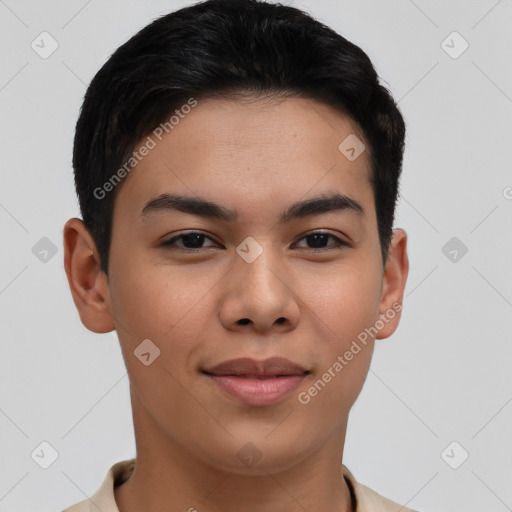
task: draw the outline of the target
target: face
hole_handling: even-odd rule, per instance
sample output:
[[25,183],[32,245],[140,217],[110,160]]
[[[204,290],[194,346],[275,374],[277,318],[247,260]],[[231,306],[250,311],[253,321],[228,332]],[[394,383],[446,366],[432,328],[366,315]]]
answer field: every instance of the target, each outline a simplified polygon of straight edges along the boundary
[[[348,415],[368,373],[375,337],[386,338],[396,329],[407,270],[404,232],[396,229],[387,266],[382,263],[367,150],[351,160],[337,147],[351,133],[364,140],[356,125],[345,115],[311,99],[287,99],[262,101],[203,100],[164,135],[132,171],[120,189],[115,201],[108,281],[99,272],[87,282],[97,290],[87,304],[73,294],[85,326],[99,333],[116,328],[130,380],[136,430],[143,430],[209,464],[227,471],[249,471],[240,454],[263,455],[257,467],[260,472],[282,470],[317,452],[330,437],[342,444]],[[68,275],[75,273],[74,288],[93,267],[79,264],[77,245],[68,244],[66,256]],[[249,357],[255,365],[231,367],[215,377],[205,372],[226,361]],[[286,359],[300,368],[257,365],[273,357]],[[197,203],[173,200],[165,194],[195,199]],[[260,379],[249,379],[249,373],[266,370]],[[93,301],[100,296],[102,307]]]

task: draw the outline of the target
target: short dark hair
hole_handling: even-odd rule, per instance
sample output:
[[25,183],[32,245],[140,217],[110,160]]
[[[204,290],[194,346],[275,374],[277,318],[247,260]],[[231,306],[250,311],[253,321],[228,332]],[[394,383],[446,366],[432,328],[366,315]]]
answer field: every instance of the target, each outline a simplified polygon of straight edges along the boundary
[[[142,139],[167,120],[173,111],[195,99],[273,96],[279,97],[296,96],[320,101],[345,113],[362,129],[370,157],[370,178],[374,196],[382,258],[384,263],[387,259],[392,232],[405,142],[405,122],[389,91],[379,83],[379,78],[368,56],[363,50],[308,14],[294,7],[257,0],[207,0],[165,15],[150,23],[117,49],[97,73],[88,87],[76,126],[73,155],[76,188],[84,224],[95,241],[99,254],[101,268],[107,275],[114,201],[121,186],[112,181],[115,172],[128,161]],[[128,172],[118,173],[117,180]]]

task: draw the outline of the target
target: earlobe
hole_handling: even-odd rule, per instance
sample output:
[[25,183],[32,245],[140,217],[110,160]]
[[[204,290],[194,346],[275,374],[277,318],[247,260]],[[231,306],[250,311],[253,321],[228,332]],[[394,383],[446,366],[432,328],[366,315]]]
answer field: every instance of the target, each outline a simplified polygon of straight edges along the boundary
[[383,325],[376,337],[378,339],[384,339],[390,336],[397,328],[400,320],[404,291],[407,279],[409,268],[409,264],[407,252],[407,233],[402,229],[394,229],[390,246],[388,259],[386,263],[383,280],[383,287],[380,306],[380,325]]
[[67,221],[63,229],[64,265],[68,282],[73,299],[83,325],[92,332],[103,333],[112,331],[115,327],[111,312],[108,283],[106,274],[101,271],[99,257],[94,240],[81,219],[73,218]]

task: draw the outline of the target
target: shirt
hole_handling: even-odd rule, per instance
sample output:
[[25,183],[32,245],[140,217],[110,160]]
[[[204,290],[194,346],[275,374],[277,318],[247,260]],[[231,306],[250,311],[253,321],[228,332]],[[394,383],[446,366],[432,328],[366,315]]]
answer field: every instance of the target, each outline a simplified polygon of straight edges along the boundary
[[[100,510],[103,512],[119,512],[114,495],[114,488],[120,485],[130,477],[135,467],[135,459],[131,459],[116,463],[109,470],[101,486],[91,498],[80,502],[61,512],[96,512]],[[342,466],[342,474],[350,490],[355,507],[355,512],[416,512],[408,508],[404,507],[382,496],[371,489],[357,482],[353,475],[343,464]]]

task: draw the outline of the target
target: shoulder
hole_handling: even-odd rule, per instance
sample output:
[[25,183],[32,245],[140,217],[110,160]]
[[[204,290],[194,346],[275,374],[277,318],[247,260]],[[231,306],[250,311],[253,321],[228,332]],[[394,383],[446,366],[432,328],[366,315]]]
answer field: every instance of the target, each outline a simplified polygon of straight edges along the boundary
[[356,512],[416,512],[411,509],[397,503],[379,494],[372,489],[358,482],[349,470],[343,464],[342,469],[343,475],[353,493],[356,504]]
[[99,509],[103,512],[119,512],[114,495],[114,487],[121,484],[132,474],[135,462],[134,458],[129,460],[121,461],[113,465],[108,471],[99,489],[89,498],[73,505],[61,512],[98,512]]

